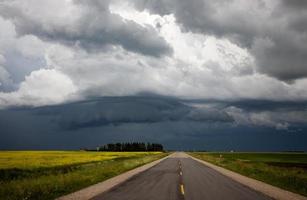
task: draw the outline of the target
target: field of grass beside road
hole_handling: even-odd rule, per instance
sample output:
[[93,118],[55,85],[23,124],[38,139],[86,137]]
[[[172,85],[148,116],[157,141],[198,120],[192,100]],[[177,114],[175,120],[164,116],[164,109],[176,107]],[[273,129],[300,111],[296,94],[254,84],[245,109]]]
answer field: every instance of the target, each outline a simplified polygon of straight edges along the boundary
[[11,200],[42,199],[40,200],[51,199],[81,189],[85,187],[99,182],[120,174],[134,168],[161,158],[167,155],[167,153],[155,152],[93,152],[71,151],[2,151],[0,154],[0,199]]
[[287,190],[307,196],[307,153],[224,153],[216,152],[212,153],[206,152],[191,152],[189,154],[195,157],[244,175],[270,184]]

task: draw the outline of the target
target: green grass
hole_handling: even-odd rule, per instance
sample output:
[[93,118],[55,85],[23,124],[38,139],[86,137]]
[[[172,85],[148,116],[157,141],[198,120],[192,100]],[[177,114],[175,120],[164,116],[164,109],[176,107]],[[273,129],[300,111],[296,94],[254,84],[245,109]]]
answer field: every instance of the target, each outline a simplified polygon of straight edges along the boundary
[[156,152],[93,152],[71,151],[2,151],[0,154],[0,199],[11,200],[41,199],[42,200],[53,199],[60,196],[80,189],[115,176],[129,170],[150,162],[168,155],[166,153]]
[[212,163],[219,166],[226,168],[244,175],[270,184],[287,190],[307,196],[307,153],[224,153],[216,152],[212,153],[194,152],[189,154],[195,157]]

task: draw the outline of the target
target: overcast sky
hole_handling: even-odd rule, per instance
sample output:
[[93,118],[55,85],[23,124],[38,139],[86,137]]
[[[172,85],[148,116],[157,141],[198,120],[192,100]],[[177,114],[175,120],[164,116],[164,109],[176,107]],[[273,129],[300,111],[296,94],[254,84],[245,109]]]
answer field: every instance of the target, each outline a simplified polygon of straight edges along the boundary
[[307,150],[307,90],[307,1],[299,0],[234,0],[230,1],[220,0],[133,0],[0,0],[0,133],[1,138],[0,149],[43,148],[74,148],[98,145],[109,142],[138,140],[163,142],[169,148],[201,149],[282,150]]

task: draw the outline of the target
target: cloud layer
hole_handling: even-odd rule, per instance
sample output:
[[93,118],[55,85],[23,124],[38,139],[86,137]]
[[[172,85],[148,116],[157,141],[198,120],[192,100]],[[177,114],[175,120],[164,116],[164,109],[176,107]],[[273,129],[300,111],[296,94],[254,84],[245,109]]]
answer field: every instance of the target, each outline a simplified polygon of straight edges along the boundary
[[[189,99],[204,99],[237,100],[246,99],[288,101],[301,101],[307,99],[307,62],[306,5],[298,1],[272,1],[268,0],[247,2],[241,0],[227,1],[157,1],[139,0],[131,2],[122,0],[104,1],[85,1],[81,0],[65,1],[60,0],[39,2],[34,0],[19,1],[13,0],[0,3],[0,49],[0,107],[22,105],[39,106],[85,99],[92,97],[133,95],[143,92],[147,92]],[[52,89],[45,93],[47,87]]]
[[114,97],[106,97],[78,102],[32,108],[20,108],[0,110],[0,122],[1,134],[0,149],[77,149],[83,147],[92,148],[110,142],[146,141],[163,143],[167,149],[204,150],[282,151],[289,150],[306,150],[306,123],[307,119],[306,110],[306,103],[297,104],[286,102],[275,103],[271,101],[238,101],[234,102],[194,100],[183,100],[170,97],[150,95],[140,95],[138,96]]
[[132,21],[124,20],[119,16],[110,12],[109,7],[109,1],[81,1],[58,1],[42,2],[32,1],[21,3],[19,1],[5,2],[1,7],[2,16],[9,19],[13,19],[14,24],[19,35],[34,35],[44,40],[58,42],[70,46],[77,46],[91,52],[101,51],[114,45],[118,45],[128,50],[154,56],[159,56],[171,53],[172,50],[162,37],[159,37],[155,29],[149,26],[143,27]]
[[305,44],[307,43],[307,36],[306,32],[307,26],[307,14],[306,16],[307,7],[306,3],[301,3],[301,1],[281,1],[259,0],[251,2],[247,2],[243,0],[227,1],[205,1],[201,0],[183,1],[160,1],[141,0],[135,1],[137,7],[141,10],[148,9],[150,12],[162,15],[173,14],[185,31],[197,32],[227,39],[244,48],[248,49],[255,59],[258,71],[279,79],[287,81],[303,78],[307,76],[306,60],[307,56],[307,48]]

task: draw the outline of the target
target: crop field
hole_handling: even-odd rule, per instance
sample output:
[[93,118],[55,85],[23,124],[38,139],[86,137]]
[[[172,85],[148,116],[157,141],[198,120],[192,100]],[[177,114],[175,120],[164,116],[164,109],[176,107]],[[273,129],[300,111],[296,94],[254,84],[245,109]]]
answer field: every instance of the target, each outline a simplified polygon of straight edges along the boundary
[[209,162],[222,167],[226,168],[244,175],[276,186],[287,190],[307,196],[307,153],[221,153],[217,152],[211,153],[198,152],[194,152],[189,154],[195,157]]
[[74,151],[0,151],[0,199],[11,200],[16,199],[20,200],[24,199],[51,199],[80,189],[112,177],[134,168],[166,156],[168,153],[154,152],[96,152]]

